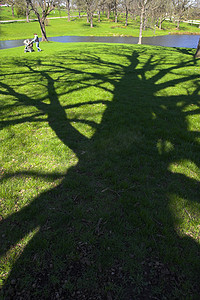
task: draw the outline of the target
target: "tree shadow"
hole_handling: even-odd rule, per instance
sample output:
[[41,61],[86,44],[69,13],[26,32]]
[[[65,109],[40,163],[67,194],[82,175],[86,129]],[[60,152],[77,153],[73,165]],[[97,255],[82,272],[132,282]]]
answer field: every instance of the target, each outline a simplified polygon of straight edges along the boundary
[[[26,247],[20,250],[20,256],[13,258],[14,263],[10,274],[5,283],[4,294],[5,299],[75,299],[165,299],[172,299],[190,296],[197,297],[199,290],[199,246],[192,237],[181,235],[181,215],[176,214],[179,210],[176,206],[178,202],[185,203],[185,213],[190,215],[188,209],[193,202],[198,208],[199,200],[199,190],[198,181],[179,171],[178,164],[182,161],[189,161],[199,168],[199,132],[189,129],[188,116],[199,115],[199,88],[198,75],[172,75],[187,66],[193,66],[193,59],[171,66],[170,57],[163,57],[163,69],[158,69],[159,59],[147,53],[151,47],[144,47],[144,51],[134,52],[131,47],[117,46],[118,52],[113,54],[118,60],[105,61],[98,56],[89,54],[82,59],[77,57],[78,66],[83,65],[83,69],[67,64],[62,64],[57,60],[49,65],[39,60],[31,63],[27,61],[15,62],[26,69],[26,74],[37,74],[48,93],[48,103],[45,102],[46,96],[37,101],[33,98],[2,82],[3,94],[15,97],[17,105],[36,107],[36,112],[28,116],[24,115],[1,122],[2,127],[28,122],[47,122],[59,140],[73,151],[78,159],[78,164],[68,169],[66,173],[50,173],[30,171],[3,174],[1,180],[2,184],[13,177],[28,177],[44,178],[48,180],[61,179],[60,184],[42,193],[26,206],[1,221],[1,234],[7,237],[2,240],[1,255],[6,255],[16,244],[20,249],[20,241],[30,235]],[[113,100],[92,99],[74,104],[61,104],[59,98],[76,91],[86,92],[90,86],[113,93]],[[68,108],[79,108],[85,105],[94,105],[99,103],[106,104],[107,107],[99,124],[91,120],[77,118],[69,119],[66,112]],[[96,130],[91,138],[86,137],[73,126],[71,122],[87,124]],[[78,78],[79,87],[69,79],[69,76],[81,75],[83,79]],[[186,83],[185,91],[175,92],[176,87],[182,82]],[[196,78],[196,87],[191,91],[187,83]],[[66,85],[66,91],[58,92],[56,83]],[[96,71],[85,71],[87,65],[94,65]],[[109,68],[109,73],[97,72],[104,66]],[[193,111],[186,109],[191,103],[196,107]],[[105,83],[109,83],[113,88],[109,89]],[[188,222],[192,222],[191,216]]]
[[[177,49],[176,47],[177,51],[181,52],[180,53],[188,55],[193,57],[194,59],[194,53],[193,49],[186,48],[182,48],[181,46],[181,48],[177,47]],[[195,59],[194,60],[195,62]]]

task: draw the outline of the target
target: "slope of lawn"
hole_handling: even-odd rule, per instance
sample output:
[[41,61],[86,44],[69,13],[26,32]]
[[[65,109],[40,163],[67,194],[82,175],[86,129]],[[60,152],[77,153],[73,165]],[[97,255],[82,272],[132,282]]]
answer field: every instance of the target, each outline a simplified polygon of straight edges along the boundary
[[200,61],[193,59],[194,50],[131,45],[41,43],[42,52],[23,53],[23,47],[1,51],[0,112],[1,137],[0,158],[0,242],[2,299],[190,299],[198,299],[199,291],[200,210],[199,193],[200,169],[200,104],[199,79]]

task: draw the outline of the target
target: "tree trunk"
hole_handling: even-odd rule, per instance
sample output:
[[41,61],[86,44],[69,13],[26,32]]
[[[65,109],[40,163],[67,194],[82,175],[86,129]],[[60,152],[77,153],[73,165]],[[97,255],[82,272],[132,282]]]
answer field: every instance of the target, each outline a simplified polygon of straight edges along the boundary
[[128,8],[126,6],[126,19],[125,26],[128,26]]
[[162,28],[162,18],[160,17],[159,30],[163,29]]
[[91,12],[90,17],[90,27],[93,28],[93,14]]
[[145,10],[143,5],[141,9],[140,22],[140,26],[139,39],[138,44],[141,44],[142,42],[142,34],[143,26],[144,12]]
[[40,25],[42,37],[42,41],[48,41],[46,34],[45,24],[45,20],[39,17],[38,20]]
[[89,19],[90,20],[88,9],[87,12],[87,23],[90,23]]
[[158,24],[160,19],[159,16],[156,20],[155,27],[157,27],[158,29],[159,25]]
[[108,7],[107,18],[108,19],[110,19],[110,7]]
[[115,0],[114,5],[115,21],[116,24],[118,22],[117,9],[117,0]]
[[26,22],[29,23],[30,22],[29,17],[30,11],[29,10],[29,6],[27,2],[26,3]]
[[194,56],[196,58],[200,58],[200,38],[198,43],[196,52]]
[[101,22],[101,13],[99,9],[98,14],[98,22]]
[[179,30],[180,28],[180,19],[178,19],[177,24],[177,25],[176,29]]
[[165,17],[163,16],[161,17],[160,18],[159,29],[162,30],[162,24],[165,20]]
[[42,12],[44,13],[41,18],[40,15],[37,10],[38,9],[34,8],[33,4],[30,0],[26,0],[30,6],[33,10],[35,14],[36,15],[40,26],[42,37],[42,41],[48,41],[46,34],[45,23],[45,22],[47,15],[45,15],[45,11]]
[[11,5],[12,15],[13,18],[14,16],[14,5]]
[[70,2],[71,1],[67,0],[66,3],[68,14],[68,22],[70,22]]
[[143,25],[143,30],[146,30],[146,26],[147,22],[146,14],[144,12]]
[[26,22],[29,23],[30,22],[29,17],[29,12],[28,14],[26,10]]

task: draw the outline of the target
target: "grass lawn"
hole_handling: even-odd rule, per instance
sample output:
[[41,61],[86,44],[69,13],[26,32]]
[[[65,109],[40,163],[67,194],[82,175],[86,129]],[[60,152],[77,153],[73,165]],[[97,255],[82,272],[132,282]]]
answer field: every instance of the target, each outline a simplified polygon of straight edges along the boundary
[[1,51],[1,66],[0,123],[1,127],[0,168],[0,202],[1,214],[0,239],[2,299],[198,299],[199,294],[200,216],[199,188],[200,174],[199,168],[200,162],[200,100],[199,83],[200,61],[193,58],[195,50],[133,45],[40,43],[43,52],[23,53],[23,47]]

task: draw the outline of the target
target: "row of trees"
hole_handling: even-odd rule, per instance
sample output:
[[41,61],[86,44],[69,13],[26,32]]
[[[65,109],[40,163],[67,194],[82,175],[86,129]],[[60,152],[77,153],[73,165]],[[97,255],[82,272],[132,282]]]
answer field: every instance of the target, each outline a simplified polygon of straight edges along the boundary
[[68,17],[68,21],[70,21],[70,12],[71,8],[78,10],[80,17],[81,12],[85,12],[87,16],[87,22],[90,22],[90,26],[93,27],[93,16],[98,13],[98,21],[101,22],[101,15],[106,13],[108,20],[113,13],[115,22],[118,22],[118,17],[122,12],[125,16],[126,27],[128,24],[128,19],[130,16],[134,18],[138,16],[140,17],[140,25],[139,44],[141,44],[142,38],[142,31],[148,26],[158,26],[161,30],[163,21],[167,19],[175,20],[177,23],[177,29],[179,29],[180,22],[184,18],[200,18],[200,0],[124,0],[7,0],[6,3],[10,4],[14,13],[13,7],[23,10],[29,23],[29,15],[31,10],[34,12],[39,22],[43,41],[47,41],[45,26],[46,20],[51,11],[57,8],[61,8],[65,7],[67,9]]

